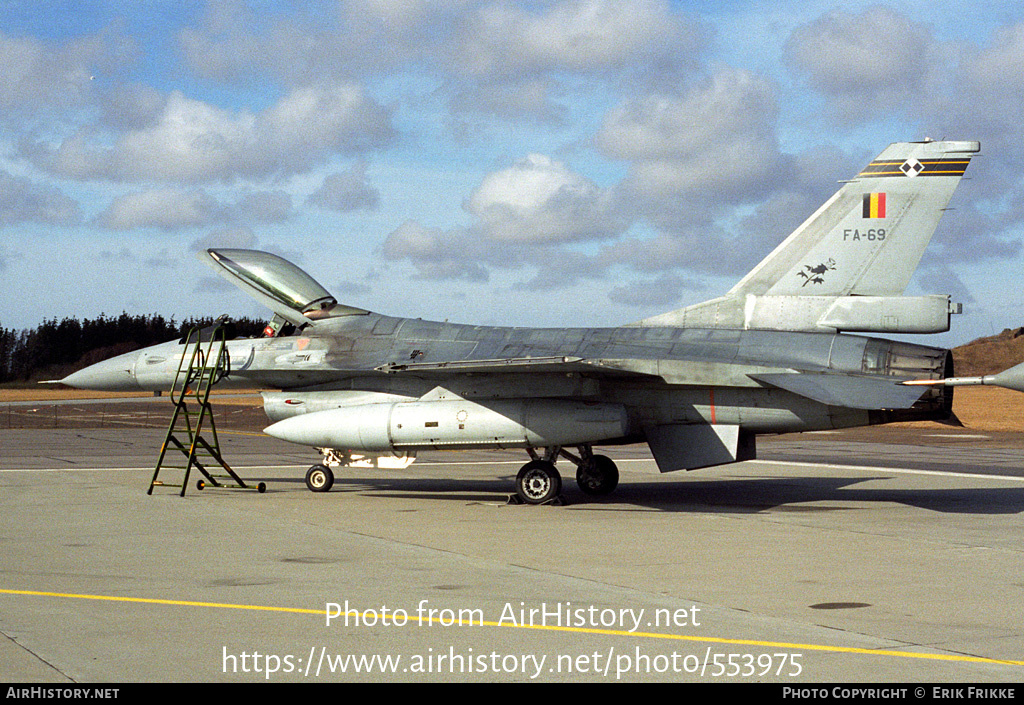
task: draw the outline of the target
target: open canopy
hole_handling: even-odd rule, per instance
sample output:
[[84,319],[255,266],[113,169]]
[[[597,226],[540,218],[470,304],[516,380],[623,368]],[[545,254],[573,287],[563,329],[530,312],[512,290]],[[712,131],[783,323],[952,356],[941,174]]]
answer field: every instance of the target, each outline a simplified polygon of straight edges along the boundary
[[364,310],[339,304],[332,295],[306,272],[282,257],[263,251],[240,249],[211,249],[206,253],[219,273],[230,281],[267,305],[279,315],[297,325],[302,325],[316,318],[368,313]]

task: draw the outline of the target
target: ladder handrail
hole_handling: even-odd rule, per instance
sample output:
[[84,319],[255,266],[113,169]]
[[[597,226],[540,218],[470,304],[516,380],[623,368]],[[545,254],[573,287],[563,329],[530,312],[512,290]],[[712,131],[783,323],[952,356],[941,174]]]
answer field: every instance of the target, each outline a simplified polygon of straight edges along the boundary
[[[187,457],[180,494],[184,496],[191,470],[195,466],[213,486],[222,486],[195,456],[200,447],[229,474],[239,488],[248,487],[223,459],[209,397],[213,386],[230,373],[230,359],[226,341],[225,324],[221,322],[209,329],[191,328],[184,339],[184,347],[170,392],[170,397],[175,407],[147,494],[151,494],[155,485],[164,483],[156,481],[168,450],[171,446]],[[175,429],[183,422],[188,444],[175,437]],[[205,439],[201,434],[206,417],[209,417],[210,440]],[[198,412],[188,410],[187,403],[192,400],[200,407]],[[203,340],[202,330],[210,330],[208,340]],[[261,482],[258,489],[262,492],[265,485]],[[194,427],[191,416],[196,416]]]
[[[190,329],[185,337],[184,347],[170,392],[171,400],[177,404],[184,395],[188,393],[194,381],[198,379],[200,384],[195,387],[196,401],[202,403],[209,397],[210,388],[230,373],[230,359],[226,343],[224,324],[218,324],[212,329],[204,351],[202,345],[202,329],[197,327]],[[215,343],[217,347],[212,364],[210,363]],[[194,345],[190,356],[188,347]],[[184,364],[187,357],[189,361],[187,368]],[[183,369],[186,374],[182,381]]]

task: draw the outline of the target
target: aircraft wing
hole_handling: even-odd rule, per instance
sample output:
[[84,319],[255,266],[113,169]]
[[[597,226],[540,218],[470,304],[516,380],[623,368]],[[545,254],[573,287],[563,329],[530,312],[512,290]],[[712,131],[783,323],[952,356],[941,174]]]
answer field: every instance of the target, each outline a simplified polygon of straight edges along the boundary
[[830,373],[792,372],[782,373],[749,374],[752,379],[811,399],[828,405],[859,409],[908,409],[922,397],[922,388],[901,385],[904,380],[890,377],[877,377]]
[[450,371],[458,373],[469,372],[529,371],[544,371],[548,370],[567,371],[574,369],[583,361],[581,357],[565,356],[546,356],[540,357],[490,359],[429,362],[390,363],[376,367],[375,371],[391,373],[410,372],[437,372]]
[[540,356],[533,357],[425,362],[391,363],[373,368],[376,372],[395,373],[406,373],[429,376],[442,376],[446,374],[485,373],[596,372],[618,376],[657,376],[654,372],[649,373],[616,365],[614,360],[593,360],[575,356]]
[[[921,386],[907,386],[901,383],[906,380],[887,377],[795,370],[790,372],[746,374],[749,379],[788,391],[827,405],[866,410],[911,408],[925,392]],[[575,356],[548,356],[538,357],[390,364],[377,367],[376,371],[390,373],[408,373],[420,376],[445,376],[449,374],[482,373],[583,372],[617,376],[658,377],[657,364],[646,370],[639,363],[648,361],[632,361],[627,365],[617,364],[623,361],[595,359],[591,360]],[[694,379],[696,386],[715,382]],[[717,380],[718,384],[730,386],[727,380]]]

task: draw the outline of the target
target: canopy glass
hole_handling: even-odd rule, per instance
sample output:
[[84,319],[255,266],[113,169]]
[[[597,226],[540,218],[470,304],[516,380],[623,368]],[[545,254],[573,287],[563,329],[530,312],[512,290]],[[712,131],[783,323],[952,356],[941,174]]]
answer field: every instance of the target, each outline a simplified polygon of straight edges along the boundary
[[209,255],[228,271],[257,290],[294,310],[304,313],[322,309],[330,309],[337,303],[336,299],[308,274],[292,263],[276,255],[261,251],[238,249],[208,249]]

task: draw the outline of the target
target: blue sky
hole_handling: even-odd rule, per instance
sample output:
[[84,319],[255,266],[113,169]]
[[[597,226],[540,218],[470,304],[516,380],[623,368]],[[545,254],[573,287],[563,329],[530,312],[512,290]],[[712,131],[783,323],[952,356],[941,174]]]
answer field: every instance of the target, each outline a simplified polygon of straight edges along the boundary
[[949,293],[966,306],[950,334],[929,338],[945,346],[1024,324],[1024,293],[1018,285],[1024,217],[1024,142],[1019,111],[1024,102],[1024,11],[1018,2],[768,2],[357,0],[350,2],[0,2],[0,263],[0,327],[32,327],[47,318],[157,312],[176,316],[265,314],[195,259],[208,246],[253,247],[281,254],[309,271],[343,302],[389,314],[497,325],[585,326],[626,323],[720,295],[889,142],[924,138],[979,139],[983,144],[922,262],[909,293]]

